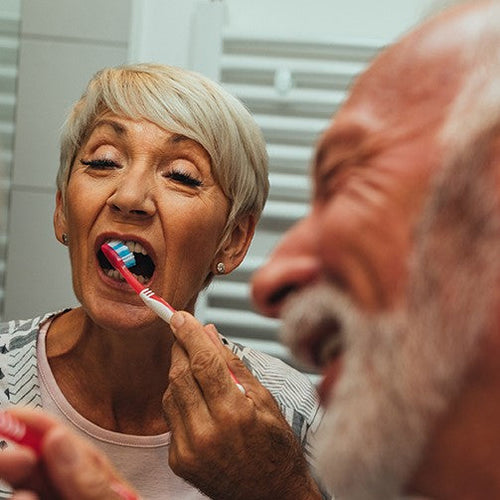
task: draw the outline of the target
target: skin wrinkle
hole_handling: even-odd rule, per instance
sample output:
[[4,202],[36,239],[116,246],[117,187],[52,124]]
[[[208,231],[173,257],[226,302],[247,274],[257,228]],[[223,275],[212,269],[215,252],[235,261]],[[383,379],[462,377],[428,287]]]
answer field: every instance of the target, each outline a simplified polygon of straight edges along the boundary
[[[377,129],[364,130],[359,123],[355,121],[339,131],[335,129],[334,134],[326,133],[319,145],[319,151],[313,164],[313,174],[316,179],[314,190],[323,185],[336,175],[336,170],[347,165],[353,165],[367,168],[364,164],[374,160],[381,153],[386,153],[392,144],[407,142],[418,137],[423,128],[440,124],[442,117],[435,117],[427,122],[424,126],[416,128],[408,128],[386,125],[382,128],[382,121],[378,122]],[[314,203],[320,195],[315,192]]]

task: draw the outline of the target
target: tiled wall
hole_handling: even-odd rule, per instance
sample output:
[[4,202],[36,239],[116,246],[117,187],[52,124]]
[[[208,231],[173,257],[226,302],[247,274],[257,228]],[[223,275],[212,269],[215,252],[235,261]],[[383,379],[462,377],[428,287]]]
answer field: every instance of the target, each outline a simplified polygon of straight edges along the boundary
[[0,4],[0,313],[3,309],[4,295],[5,262],[7,243],[8,213],[8,204],[10,189],[10,178],[13,154],[14,125],[16,104],[17,74],[17,67],[19,43],[20,15],[20,0],[2,0]]
[[22,0],[22,16],[15,140],[7,266],[4,318],[9,319],[24,317],[74,304],[67,252],[55,239],[52,227],[52,217],[55,193],[55,177],[58,165],[58,139],[60,127],[70,106],[80,95],[90,76],[102,67],[127,62],[132,0]]

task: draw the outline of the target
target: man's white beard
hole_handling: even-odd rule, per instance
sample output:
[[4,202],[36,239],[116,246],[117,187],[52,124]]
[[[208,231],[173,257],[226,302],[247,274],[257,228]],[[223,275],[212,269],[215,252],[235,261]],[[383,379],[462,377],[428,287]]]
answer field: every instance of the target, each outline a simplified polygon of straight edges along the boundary
[[470,358],[471,343],[447,342],[434,330],[415,325],[410,330],[407,313],[400,311],[368,318],[363,315],[338,292],[321,286],[300,295],[295,304],[293,314],[286,316],[287,331],[298,332],[304,325],[300,319],[301,311],[305,317],[312,311],[318,311],[330,303],[329,311],[342,326],[344,353],[341,375],[334,389],[317,438],[317,458],[320,477],[337,498],[351,500],[374,499],[387,500],[397,497],[417,463],[429,429],[436,418],[446,407],[455,392],[457,381],[461,380],[466,360]]
[[462,156],[463,164],[446,172],[427,206],[417,237],[416,249],[411,262],[405,308],[378,315],[367,316],[357,309],[346,296],[329,285],[320,285],[304,290],[288,301],[284,314],[284,340],[300,357],[300,339],[304,332],[320,324],[340,324],[344,352],[341,376],[335,386],[318,437],[317,456],[320,475],[338,500],[390,499],[400,495],[422,457],[422,451],[437,420],[454,399],[475,356],[479,341],[491,319],[500,264],[498,207],[494,190],[495,185],[484,172],[477,172],[484,166],[478,164],[466,171],[477,160]]

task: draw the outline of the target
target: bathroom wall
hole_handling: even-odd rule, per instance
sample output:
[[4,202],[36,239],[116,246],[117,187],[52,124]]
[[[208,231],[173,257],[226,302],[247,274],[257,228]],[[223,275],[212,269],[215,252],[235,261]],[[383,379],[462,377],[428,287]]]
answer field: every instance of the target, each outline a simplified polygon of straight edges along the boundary
[[74,303],[66,249],[54,239],[51,223],[55,191],[54,184],[58,161],[58,138],[61,125],[70,104],[79,97],[89,76],[102,67],[126,62],[128,54],[131,8],[130,0],[41,0],[23,0],[21,8],[21,35],[20,39],[14,156],[10,202],[10,212],[4,317],[8,319],[24,317]]
[[193,68],[216,78],[221,44],[221,32],[281,38],[374,38],[389,42],[411,26],[429,7],[433,0],[382,0],[375,2],[368,0],[309,0],[305,2],[297,0],[105,0],[22,0],[15,135],[5,289],[4,319],[21,318],[75,304],[70,278],[67,250],[54,239],[51,222],[55,195],[55,176],[58,165],[58,139],[60,127],[72,102],[78,98],[90,76],[101,67],[132,61],[156,61]]

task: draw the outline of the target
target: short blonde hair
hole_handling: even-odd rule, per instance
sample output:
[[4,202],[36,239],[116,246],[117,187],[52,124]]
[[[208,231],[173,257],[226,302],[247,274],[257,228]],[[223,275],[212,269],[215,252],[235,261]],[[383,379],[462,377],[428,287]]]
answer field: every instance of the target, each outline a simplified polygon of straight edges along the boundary
[[78,151],[89,135],[97,118],[107,111],[135,119],[145,119],[171,132],[181,134],[196,141],[205,148],[211,159],[213,175],[231,204],[226,229],[230,228],[241,216],[249,214],[259,218],[267,198],[269,187],[267,164],[268,160],[264,139],[258,125],[243,104],[217,84],[202,75],[180,68],[156,64],[136,64],[102,69],[90,81],[80,100],[76,102],[63,127],[61,137],[60,165],[57,176],[57,186],[64,198],[71,173],[71,167]]

